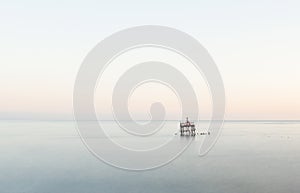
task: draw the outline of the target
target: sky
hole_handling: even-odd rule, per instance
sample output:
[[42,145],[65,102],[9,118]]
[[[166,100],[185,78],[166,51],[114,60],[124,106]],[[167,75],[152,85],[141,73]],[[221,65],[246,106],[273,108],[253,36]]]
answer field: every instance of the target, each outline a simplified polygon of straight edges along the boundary
[[[25,1],[9,0],[11,1],[0,1],[0,119],[73,120],[73,110],[72,103],[74,82],[82,61],[89,51],[99,42],[113,33],[130,27],[144,25],[160,25],[172,27],[185,32],[197,39],[210,53],[218,67],[224,81],[226,96],[226,119],[233,120],[300,120],[300,20],[300,1],[259,0],[247,1],[227,1],[219,0],[203,1],[199,0],[175,1],[141,1],[135,0],[123,1],[119,0],[105,1],[72,1],[68,0],[56,1],[43,1],[31,0]],[[209,106],[204,99],[201,117],[208,118],[210,113]],[[142,103],[137,100],[136,104],[131,109],[133,114],[145,113],[145,109],[139,109]],[[175,107],[171,109],[170,120],[179,108]],[[170,94],[170,101],[176,101]]]

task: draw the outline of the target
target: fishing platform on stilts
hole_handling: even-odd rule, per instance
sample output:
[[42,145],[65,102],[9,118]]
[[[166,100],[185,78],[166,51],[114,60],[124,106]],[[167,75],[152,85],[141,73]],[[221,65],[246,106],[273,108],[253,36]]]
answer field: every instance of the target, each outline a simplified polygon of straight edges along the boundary
[[190,122],[188,119],[188,116],[186,119],[186,122],[180,122],[180,132],[181,136],[187,135],[194,136],[196,135],[196,130],[194,122]]
[[183,136],[195,136],[199,134],[200,135],[210,135],[210,134],[209,130],[208,132],[202,132],[198,133],[196,132],[196,128],[194,122],[190,122],[188,118],[189,117],[187,117],[185,122],[180,122],[180,135]]

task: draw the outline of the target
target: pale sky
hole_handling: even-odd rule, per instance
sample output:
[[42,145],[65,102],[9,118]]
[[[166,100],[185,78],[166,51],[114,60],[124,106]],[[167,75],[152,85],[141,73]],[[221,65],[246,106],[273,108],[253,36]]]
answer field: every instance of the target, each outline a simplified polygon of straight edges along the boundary
[[[162,25],[172,27],[185,32],[196,38],[209,52],[214,59],[223,77],[227,99],[226,114],[226,119],[281,119],[300,119],[300,11],[300,1],[261,0],[245,1],[199,1],[164,1],[154,0],[145,2],[136,0],[124,1],[73,1],[69,0],[55,1],[39,1],[35,0],[21,1],[21,0],[0,1],[0,119],[37,119],[41,120],[62,119],[72,119],[73,115],[72,102],[73,89],[75,78],[81,63],[88,52],[100,41],[111,34],[126,28],[142,25]],[[210,111],[206,107],[202,109],[204,118]],[[133,108],[131,113],[136,114],[144,109]],[[175,106],[171,111],[177,112]]]

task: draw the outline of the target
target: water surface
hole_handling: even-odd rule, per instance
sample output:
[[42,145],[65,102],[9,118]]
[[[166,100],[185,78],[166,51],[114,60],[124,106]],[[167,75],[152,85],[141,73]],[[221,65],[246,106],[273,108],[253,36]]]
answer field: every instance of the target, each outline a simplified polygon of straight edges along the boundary
[[[79,138],[74,122],[70,121],[0,121],[0,193],[114,193],[118,192],[127,193],[175,193],[179,192],[190,193],[240,193],[245,192],[254,193],[298,193],[300,188],[300,122],[277,121],[243,122],[226,122],[221,136],[217,143],[210,153],[204,157],[199,157],[197,153],[201,140],[200,135],[194,140],[188,150],[168,165],[159,169],[142,172],[129,172],[112,167],[100,161],[90,153]],[[167,138],[175,135],[177,122],[169,122],[167,129],[163,131],[153,138],[153,144],[158,143]],[[116,139],[132,141],[130,137],[119,133],[112,130],[111,136]],[[109,128],[114,128],[113,123],[107,121],[105,125]],[[145,142],[145,146],[150,145]]]

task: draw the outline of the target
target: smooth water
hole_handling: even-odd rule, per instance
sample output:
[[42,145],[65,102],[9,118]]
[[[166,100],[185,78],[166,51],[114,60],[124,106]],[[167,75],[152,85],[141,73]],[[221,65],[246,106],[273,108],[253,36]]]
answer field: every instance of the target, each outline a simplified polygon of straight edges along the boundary
[[[253,193],[298,193],[300,188],[300,122],[271,122],[225,122],[222,134],[214,148],[204,157],[199,157],[197,154],[201,137],[197,136],[188,149],[184,153],[171,163],[158,169],[142,172],[136,172],[121,170],[105,164],[90,153],[82,142],[77,132],[74,122],[64,121],[42,122],[24,121],[0,121],[0,193],[7,193],[119,193],[141,193],[145,192],[154,193],[201,193],[242,193],[246,192]],[[178,122],[170,122],[168,128],[155,136],[152,140],[153,144],[158,143],[173,135]],[[136,142],[128,136],[119,133],[112,129],[112,138]],[[106,128],[112,128],[116,127],[110,122],[105,122]],[[145,147],[150,144],[144,143]]]

